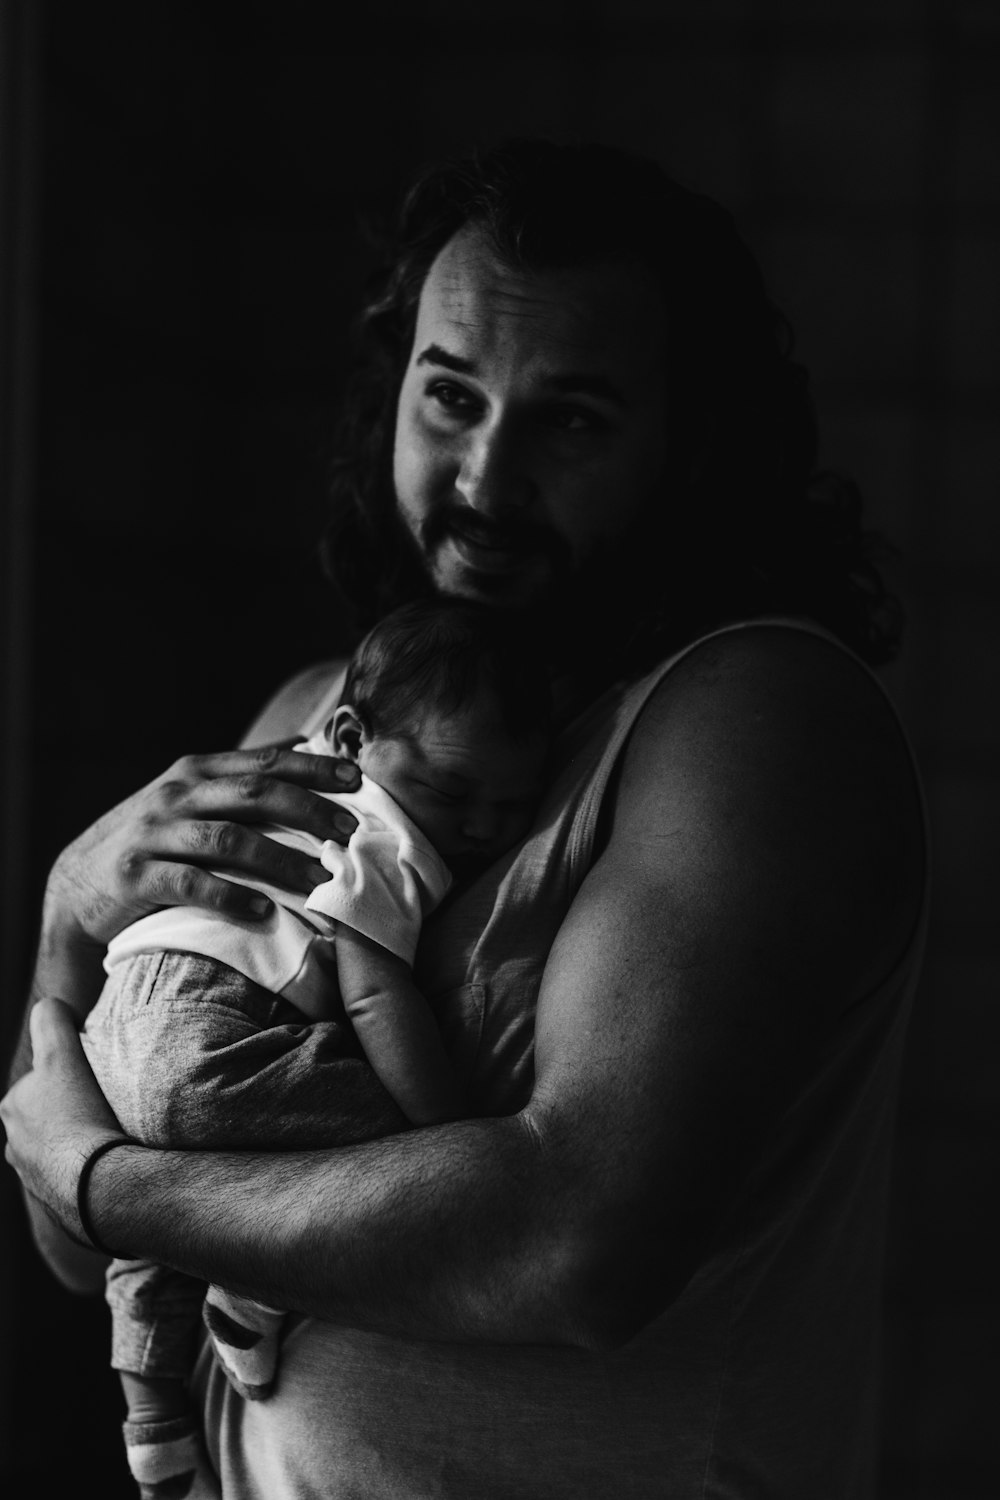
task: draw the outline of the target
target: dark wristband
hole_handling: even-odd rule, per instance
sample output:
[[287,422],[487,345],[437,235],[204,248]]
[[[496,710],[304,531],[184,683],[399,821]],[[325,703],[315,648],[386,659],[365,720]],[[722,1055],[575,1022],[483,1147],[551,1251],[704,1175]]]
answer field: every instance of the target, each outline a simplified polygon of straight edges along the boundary
[[100,1142],[89,1154],[82,1167],[77,1186],[77,1208],[79,1220],[90,1247],[105,1255],[113,1257],[113,1253],[102,1244],[94,1229],[87,1203],[87,1192],[91,1175],[98,1160],[114,1147],[131,1144],[127,1137],[112,1137]]

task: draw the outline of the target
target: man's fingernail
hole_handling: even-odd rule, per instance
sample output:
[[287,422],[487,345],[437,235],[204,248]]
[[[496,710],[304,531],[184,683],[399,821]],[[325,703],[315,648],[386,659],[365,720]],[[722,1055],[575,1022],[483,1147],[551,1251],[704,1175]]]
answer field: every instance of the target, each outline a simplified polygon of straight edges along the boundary
[[349,837],[356,825],[356,820],[349,816],[339,815],[334,818],[334,827],[339,834]]
[[356,779],[356,770],[353,764],[349,762],[340,762],[336,765],[335,772],[335,776],[338,781],[347,784],[353,784]]
[[248,903],[249,908],[252,913],[257,916],[262,916],[266,914],[270,907],[270,903],[269,899],[262,895],[251,897]]

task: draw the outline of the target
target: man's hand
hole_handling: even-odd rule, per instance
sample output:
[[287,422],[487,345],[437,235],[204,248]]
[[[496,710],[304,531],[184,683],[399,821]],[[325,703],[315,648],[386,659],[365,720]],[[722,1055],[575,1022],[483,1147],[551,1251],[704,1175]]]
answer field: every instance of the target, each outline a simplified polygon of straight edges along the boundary
[[17,1171],[27,1193],[73,1237],[86,1244],[87,1238],[77,1211],[77,1185],[83,1164],[95,1146],[108,1137],[127,1139],[98,1087],[80,1044],[76,1020],[71,1009],[60,1000],[42,999],[33,1006],[29,1024],[34,1065],[0,1102],[0,1116],[7,1134],[6,1159]]
[[112,809],[63,851],[51,872],[46,902],[46,922],[61,935],[103,947],[125,926],[159,907],[191,903],[243,918],[263,915],[270,905],[260,893],[222,878],[211,870],[219,867],[304,893],[325,877],[320,865],[303,853],[279,844],[249,825],[276,823],[345,843],[356,825],[352,816],[313,793],[357,790],[360,775],[350,762],[298,752],[285,744],[180,759],[157,779]]

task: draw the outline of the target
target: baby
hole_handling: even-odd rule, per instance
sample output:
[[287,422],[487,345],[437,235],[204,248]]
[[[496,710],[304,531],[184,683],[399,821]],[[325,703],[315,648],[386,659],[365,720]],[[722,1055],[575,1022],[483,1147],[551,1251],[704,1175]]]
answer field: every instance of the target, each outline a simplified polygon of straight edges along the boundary
[[[547,677],[502,616],[460,601],[438,600],[404,607],[378,624],[361,643],[349,665],[339,704],[323,732],[298,748],[353,760],[362,773],[360,791],[329,796],[354,814],[359,823],[346,848],[289,829],[267,827],[270,836],[317,855],[329,877],[306,898],[264,885],[274,910],[258,924],[191,908],[166,909],[136,922],[111,943],[106,957],[107,983],[82,1035],[92,1065],[125,1130],[147,1144],[172,1147],[292,1149],[354,1143],[374,1133],[370,1116],[359,1117],[343,1094],[344,1058],[360,1048],[396,1105],[414,1126],[460,1116],[464,1104],[431,1009],[413,983],[411,967],[423,919],[442,901],[454,881],[472,877],[524,838],[534,817],[548,737],[550,705]],[[107,1293],[113,1321],[112,1363],[120,1374],[129,1411],[124,1430],[129,1466],[144,1495],[163,1494],[163,1481],[187,1479],[189,1500],[218,1495],[186,1393],[202,1314],[229,1380],[248,1399],[266,1397],[275,1377],[282,1312],[147,1262],[117,1260],[108,1271]]]

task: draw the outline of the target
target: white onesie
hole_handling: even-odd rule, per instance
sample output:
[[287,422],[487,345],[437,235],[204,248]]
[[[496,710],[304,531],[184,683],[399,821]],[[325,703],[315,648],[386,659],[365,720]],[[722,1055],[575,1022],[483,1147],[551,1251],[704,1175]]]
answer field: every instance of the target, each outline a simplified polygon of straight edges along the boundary
[[[136,953],[167,950],[192,952],[219,960],[272,993],[283,995],[311,1019],[328,1019],[336,993],[335,923],[343,922],[411,963],[424,918],[440,903],[451,884],[451,874],[431,844],[384,789],[363,775],[359,792],[322,795],[353,813],[359,822],[346,847],[277,825],[263,826],[269,837],[317,857],[331,876],[307,897],[242,876],[239,882],[262,891],[272,899],[273,909],[264,920],[253,921],[194,907],[167,908],[136,921],[111,941],[103,964],[107,972]],[[320,733],[296,748],[312,754],[331,754],[325,735]]]

